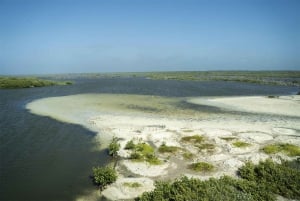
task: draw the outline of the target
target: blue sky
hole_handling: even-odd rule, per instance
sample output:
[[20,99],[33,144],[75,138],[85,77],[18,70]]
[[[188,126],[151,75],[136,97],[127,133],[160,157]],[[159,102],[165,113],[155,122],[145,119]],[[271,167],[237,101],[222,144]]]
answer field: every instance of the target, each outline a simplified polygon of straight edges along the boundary
[[106,72],[138,71],[203,70],[300,70],[300,0],[294,0],[146,0],[43,0],[0,0],[0,74],[30,74],[53,73]]

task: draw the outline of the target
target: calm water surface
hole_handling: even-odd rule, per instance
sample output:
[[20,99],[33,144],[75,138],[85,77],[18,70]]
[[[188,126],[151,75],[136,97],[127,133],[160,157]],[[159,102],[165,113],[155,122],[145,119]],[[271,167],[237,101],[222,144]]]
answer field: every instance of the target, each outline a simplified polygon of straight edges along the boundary
[[295,93],[300,89],[293,87],[269,86],[262,86],[254,84],[245,84],[230,82],[207,82],[169,81],[151,80],[139,78],[109,78],[105,79],[79,79],[75,80],[76,84],[69,86],[58,86],[41,88],[5,90],[0,90],[0,187],[0,200],[6,201],[23,200],[33,201],[36,200],[74,200],[78,195],[83,195],[89,190],[94,188],[89,177],[91,173],[91,167],[97,165],[104,165],[109,160],[104,151],[93,151],[92,147],[96,146],[93,140],[95,133],[77,125],[62,123],[46,117],[37,116],[29,113],[25,108],[26,103],[39,98],[87,93],[106,93],[156,95],[174,97],[197,96],[264,95],[281,94],[291,94]]

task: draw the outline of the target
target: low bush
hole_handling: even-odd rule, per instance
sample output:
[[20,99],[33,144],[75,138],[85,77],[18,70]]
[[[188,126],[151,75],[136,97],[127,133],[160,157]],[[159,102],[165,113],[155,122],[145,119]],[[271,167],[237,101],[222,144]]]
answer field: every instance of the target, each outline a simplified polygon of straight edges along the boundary
[[135,144],[134,144],[133,140],[131,140],[127,142],[124,148],[124,149],[129,150],[131,150],[135,148]]
[[113,157],[116,157],[118,152],[120,148],[120,144],[118,143],[118,139],[115,137],[114,136],[108,147],[109,155]]
[[130,159],[140,162],[144,161],[144,158],[142,154],[138,152],[132,152],[129,157]]
[[148,153],[147,155],[146,153],[145,159],[147,162],[153,165],[157,165],[161,164],[161,162],[154,153]]
[[95,185],[99,186],[99,187],[101,190],[107,186],[108,185],[115,182],[117,178],[117,174],[115,170],[113,168],[109,167],[93,167],[93,180]]

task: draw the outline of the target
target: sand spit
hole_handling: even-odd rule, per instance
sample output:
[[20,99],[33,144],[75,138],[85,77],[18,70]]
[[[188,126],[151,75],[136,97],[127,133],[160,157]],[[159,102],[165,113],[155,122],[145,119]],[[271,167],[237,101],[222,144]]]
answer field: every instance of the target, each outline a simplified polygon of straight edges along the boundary
[[[67,114],[64,102],[76,98],[83,100],[88,97],[78,96],[73,97],[38,100],[29,104],[28,108],[34,113],[42,115],[67,119],[68,122],[76,120],[74,123],[84,122],[83,125],[99,132],[98,139],[109,138],[113,136],[118,138],[121,145],[119,153],[120,159],[117,168],[120,176],[117,182],[106,188],[101,194],[110,200],[122,200],[131,199],[153,189],[153,181],[173,179],[184,175],[205,180],[211,177],[220,177],[224,175],[235,176],[237,169],[250,160],[256,163],[267,158],[278,160],[279,155],[287,159],[292,159],[281,154],[267,155],[261,150],[265,145],[276,143],[290,143],[300,146],[300,96],[271,98],[259,97],[216,98],[212,99],[192,98],[186,101],[195,104],[204,104],[224,108],[228,110],[257,113],[250,115],[243,113],[236,116],[221,113],[203,116],[203,118],[193,118],[192,114],[189,118],[178,118],[174,115],[155,115],[155,113],[139,112],[127,110],[120,112],[120,107],[101,110],[101,105],[93,111],[91,106],[86,105],[90,100],[81,101],[78,105],[84,103],[84,106],[76,107],[75,111]],[[147,162],[136,162],[129,159],[131,151],[123,148],[129,140],[150,144],[154,149],[156,155],[162,164],[152,165]],[[204,162],[212,164],[214,168],[209,172],[196,172],[188,168],[194,162]],[[162,153],[157,150],[162,145],[177,147],[177,151],[170,153]],[[202,140],[200,144],[193,141],[184,141],[185,137],[196,136],[201,136]],[[258,121],[261,112],[269,115],[276,113],[272,119],[267,118],[262,121]],[[140,183],[137,188],[123,183]],[[93,105],[97,103],[93,96]],[[76,118],[71,116],[77,114]],[[173,102],[168,99],[168,103]],[[184,113],[187,117],[189,113]],[[43,107],[47,107],[46,111]]]
[[212,99],[194,98],[190,99],[188,102],[196,104],[206,105],[223,108],[228,110],[241,111],[255,113],[261,113],[281,115],[300,117],[300,97],[297,95],[293,96],[282,96],[278,97],[274,96],[266,97],[259,97],[255,96],[251,97],[234,97],[216,98]]

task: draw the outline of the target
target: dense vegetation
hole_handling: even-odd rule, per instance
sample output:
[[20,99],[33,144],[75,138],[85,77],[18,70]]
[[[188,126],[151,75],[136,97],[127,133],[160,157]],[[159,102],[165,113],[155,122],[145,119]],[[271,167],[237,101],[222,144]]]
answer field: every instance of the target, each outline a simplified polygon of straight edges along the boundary
[[259,186],[255,183],[244,180],[240,180],[234,179],[226,176],[219,179],[212,178],[206,181],[202,181],[198,179],[188,179],[187,177],[183,177],[179,179],[172,183],[164,182],[157,182],[155,186],[155,190],[151,192],[144,193],[141,197],[136,199],[140,201],[151,201],[155,200],[166,201],[190,201],[215,201],[219,200],[226,201],[255,201],[260,200],[269,201],[274,200],[274,196],[272,194],[265,190],[263,186]]
[[[114,73],[110,73],[82,74],[74,75],[72,76],[91,78],[102,78],[135,77],[142,77],[151,79],[166,80],[179,80],[202,81],[228,81],[243,82],[263,84],[274,85],[279,85],[300,86],[300,71],[184,71],[174,71],[172,72],[150,72]],[[70,77],[64,76],[61,78],[67,79]]]
[[66,85],[73,84],[70,82],[60,82],[45,80],[40,79],[36,78],[15,77],[14,77],[0,77],[0,89],[4,89],[23,88],[42,87],[48,86],[59,85]]
[[[283,196],[289,198],[296,199],[300,199],[300,171],[296,169],[290,167],[288,162],[283,162],[283,164],[279,165],[275,163],[270,160],[266,160],[265,162],[261,162],[257,165],[253,165],[252,163],[246,163],[239,171],[239,175],[246,180],[254,182],[265,187],[269,191]],[[300,160],[297,162],[300,163]]]
[[264,162],[260,162],[257,166],[251,163],[246,163],[238,172],[241,178],[237,179],[226,176],[222,177],[219,179],[212,178],[206,181],[202,181],[197,179],[188,179],[186,176],[171,183],[163,181],[157,182],[153,191],[145,193],[140,197],[135,200],[144,201],[156,200],[165,201],[169,201],[173,200],[180,201],[192,200],[203,201],[213,201],[217,200],[228,201],[255,201],[259,200],[268,201],[272,201],[276,199],[276,194],[289,198],[296,199],[300,199],[300,160],[289,162],[284,161],[280,164],[275,163],[270,160]]
[[82,74],[60,75],[55,77],[58,79],[69,79],[78,77],[93,78],[110,78],[127,77],[139,77],[151,79],[164,80],[179,80],[186,81],[184,80],[195,81],[227,81],[242,82],[262,84],[271,85],[299,86],[300,86],[300,71],[189,71],[185,72],[177,71],[172,72],[141,72],[133,73],[135,72],[121,73],[102,73],[86,74]]
[[94,167],[93,170],[93,180],[95,185],[99,186],[99,187],[101,190],[108,185],[115,182],[117,178],[117,174],[115,170],[113,168],[109,167]]
[[242,82],[262,84],[273,85],[281,85],[296,86],[300,86],[300,71],[197,71],[193,72],[160,72],[146,73],[146,76],[152,79],[175,80],[181,80],[202,81],[229,81]]

